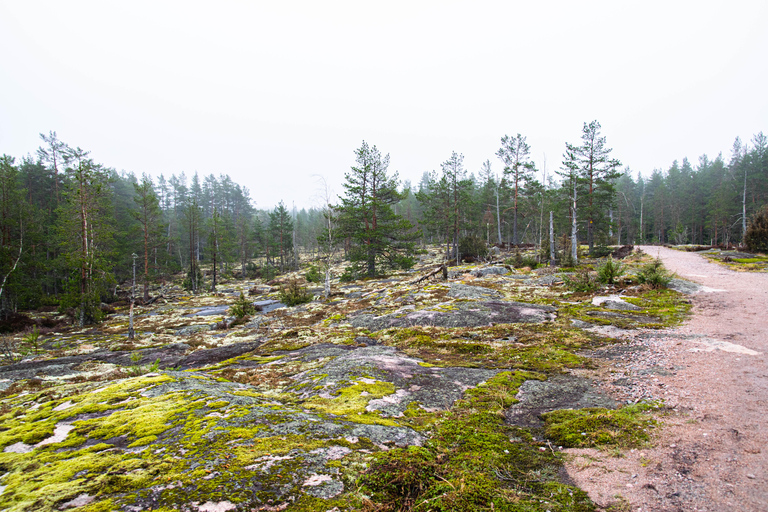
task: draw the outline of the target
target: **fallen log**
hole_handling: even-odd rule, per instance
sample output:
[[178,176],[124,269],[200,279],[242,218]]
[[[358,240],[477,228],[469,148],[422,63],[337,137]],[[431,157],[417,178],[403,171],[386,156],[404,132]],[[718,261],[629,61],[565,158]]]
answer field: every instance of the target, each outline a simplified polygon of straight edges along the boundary
[[444,265],[440,265],[439,267],[433,270],[427,274],[409,283],[410,285],[417,284],[434,276],[441,272],[442,272],[442,277],[444,281],[448,279],[447,267]]

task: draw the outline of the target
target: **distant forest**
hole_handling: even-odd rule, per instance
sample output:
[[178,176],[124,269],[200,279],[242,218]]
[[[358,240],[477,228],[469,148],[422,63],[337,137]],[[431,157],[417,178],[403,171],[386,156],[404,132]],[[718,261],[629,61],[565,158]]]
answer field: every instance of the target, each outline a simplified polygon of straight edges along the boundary
[[[44,135],[35,157],[0,157],[0,314],[47,306],[76,309],[81,325],[98,320],[100,302],[115,298],[118,283],[130,283],[135,266],[138,295],[149,296],[146,285],[162,282],[183,271],[186,275],[185,286],[193,291],[215,288],[216,277],[238,273],[263,276],[298,269],[301,261],[354,254],[354,229],[344,217],[344,210],[353,219],[364,205],[354,206],[354,192],[365,186],[367,165],[373,165],[388,187],[387,205],[416,248],[428,243],[445,245],[447,257],[459,259],[460,241],[469,238],[492,244],[548,246],[549,215],[552,211],[557,251],[569,251],[573,234],[592,251],[610,244],[660,243],[721,245],[740,244],[748,218],[768,202],[768,140],[761,131],[746,143],[737,138],[728,157],[702,155],[693,163],[685,158],[645,177],[614,159],[597,122],[585,123],[581,141],[566,145],[563,157],[554,170],[535,168],[525,136],[503,136],[497,154],[472,173],[464,167],[462,154],[453,153],[415,184],[387,174],[388,158],[377,153],[373,164],[367,160],[370,149],[364,142],[346,176],[346,197],[330,197],[323,208],[290,208],[282,203],[272,210],[255,209],[247,190],[224,174],[151,176],[120,172],[89,158],[88,152],[60,141],[54,132]],[[204,285],[200,265],[207,266]]]

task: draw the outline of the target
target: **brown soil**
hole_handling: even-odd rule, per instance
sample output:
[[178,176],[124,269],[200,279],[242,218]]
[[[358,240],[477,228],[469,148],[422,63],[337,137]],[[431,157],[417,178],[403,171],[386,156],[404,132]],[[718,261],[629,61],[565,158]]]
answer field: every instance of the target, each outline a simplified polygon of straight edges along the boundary
[[696,254],[649,246],[641,249],[653,256],[659,256],[667,267],[680,277],[720,291],[709,290],[692,295],[692,317],[680,327],[663,331],[632,331],[621,333],[628,341],[625,353],[605,356],[610,361],[593,376],[622,399],[636,400],[643,397],[663,399],[669,409],[649,446],[632,450],[568,450],[567,472],[603,510],[630,511],[768,511],[768,356],[768,273],[735,273]]

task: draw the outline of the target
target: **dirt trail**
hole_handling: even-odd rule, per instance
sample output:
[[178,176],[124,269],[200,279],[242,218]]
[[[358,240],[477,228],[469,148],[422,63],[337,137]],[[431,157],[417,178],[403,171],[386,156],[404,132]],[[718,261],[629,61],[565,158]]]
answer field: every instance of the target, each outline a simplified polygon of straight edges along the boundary
[[651,372],[643,376],[643,384],[656,396],[662,396],[673,410],[657,433],[652,447],[632,451],[620,457],[596,450],[569,450],[572,456],[567,468],[570,475],[601,507],[615,506],[614,510],[673,511],[768,511],[768,336],[768,274],[738,273],[711,262],[699,255],[646,245],[642,250],[663,260],[666,267],[682,278],[705,285],[705,291],[692,295],[693,317],[683,325],[645,338],[638,332],[635,341],[642,340],[651,356],[642,356],[672,371]]

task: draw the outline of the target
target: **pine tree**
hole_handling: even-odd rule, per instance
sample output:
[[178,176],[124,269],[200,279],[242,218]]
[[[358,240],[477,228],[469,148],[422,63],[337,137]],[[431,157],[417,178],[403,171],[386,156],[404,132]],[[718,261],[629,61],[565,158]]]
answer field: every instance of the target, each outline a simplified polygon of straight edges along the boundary
[[143,261],[144,265],[143,290],[143,297],[144,301],[149,301],[149,259],[150,251],[154,249],[161,243],[162,229],[160,225],[161,211],[159,205],[159,199],[155,193],[151,178],[147,174],[143,174],[141,184],[134,184],[134,189],[135,193],[134,200],[137,209],[132,212],[134,218],[139,222],[141,230],[141,234],[143,242]]
[[280,272],[284,272],[290,256],[293,250],[293,221],[282,200],[275,209],[269,215],[269,231],[271,244],[274,254],[280,258]]
[[395,214],[392,207],[403,197],[397,190],[398,182],[397,173],[391,177],[386,176],[389,163],[389,155],[383,157],[376,146],[370,147],[363,141],[361,147],[355,151],[356,166],[352,167],[350,172],[345,174],[346,181],[343,185],[346,191],[337,210],[339,237],[349,239],[351,244],[349,255],[352,265],[348,270],[350,276],[365,275],[372,277],[377,275],[377,268],[408,268],[413,265],[413,240],[418,236],[410,222]]
[[59,229],[62,238],[63,254],[70,278],[68,294],[62,305],[76,307],[78,324],[81,326],[98,320],[102,317],[99,308],[101,296],[106,290],[107,285],[113,282],[110,248],[112,242],[114,217],[111,208],[111,190],[108,185],[110,180],[108,169],[86,157],[88,153],[77,147],[71,154],[75,165],[66,169],[64,200],[60,206]]
[[568,159],[575,168],[577,177],[573,184],[583,189],[582,200],[578,207],[587,225],[587,238],[590,254],[594,254],[595,235],[607,233],[610,225],[608,214],[615,201],[615,181],[620,175],[618,169],[621,165],[618,160],[609,158],[612,150],[606,147],[606,137],[600,135],[601,126],[599,122],[593,121],[588,124],[584,123],[582,134],[582,144],[577,146],[566,143],[567,153],[571,155]]
[[454,151],[449,159],[441,164],[443,175],[444,183],[447,187],[447,193],[449,202],[448,215],[448,221],[452,229],[451,235],[453,239],[453,251],[457,266],[460,262],[459,245],[459,233],[461,225],[462,215],[469,205],[467,204],[470,197],[469,190],[472,184],[467,178],[463,164],[464,154],[458,154]]
[[509,182],[513,193],[513,239],[512,243],[516,245],[520,243],[518,236],[518,216],[521,196],[528,184],[532,181],[535,168],[534,164],[530,161],[530,147],[527,143],[525,137],[518,133],[515,137],[503,136],[501,140],[501,147],[496,154],[504,164],[504,175]]

